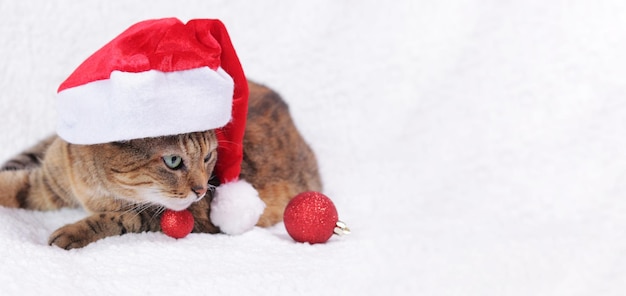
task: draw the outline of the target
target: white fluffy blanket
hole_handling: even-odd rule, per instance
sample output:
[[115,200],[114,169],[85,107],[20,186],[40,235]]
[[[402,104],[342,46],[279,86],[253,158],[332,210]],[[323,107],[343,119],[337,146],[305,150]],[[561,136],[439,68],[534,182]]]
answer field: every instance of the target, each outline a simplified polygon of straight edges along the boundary
[[175,16],[184,21],[193,18],[220,18],[226,24],[248,76],[277,89],[289,103],[297,124],[318,154],[327,194],[335,201],[341,219],[349,223],[354,234],[317,245],[294,243],[280,224],[270,229],[259,228],[240,236],[194,234],[178,241],[159,233],[132,234],[104,239],[83,249],[68,252],[45,245],[48,236],[55,228],[85,216],[82,211],[37,212],[0,208],[0,295],[513,295],[623,295],[626,283],[626,6],[623,1],[435,1],[423,0],[375,1],[352,0],[278,1],[34,1],[0,1],[0,127],[1,133],[0,160],[4,160],[53,131],[55,89],[83,59],[132,24],[142,19]]

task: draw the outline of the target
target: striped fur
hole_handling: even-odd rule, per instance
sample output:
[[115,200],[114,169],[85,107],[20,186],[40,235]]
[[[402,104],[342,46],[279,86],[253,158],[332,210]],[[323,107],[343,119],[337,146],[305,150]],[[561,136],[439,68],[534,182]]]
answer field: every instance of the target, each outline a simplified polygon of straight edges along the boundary
[[[160,214],[165,208],[188,207],[195,219],[194,232],[216,233],[220,230],[212,224],[209,217],[213,186],[219,185],[212,174],[217,156],[217,141],[213,130],[165,137],[141,139],[95,145],[72,145],[55,136],[46,139],[6,162],[0,172],[0,206],[41,210],[51,210],[67,207],[82,207],[90,213],[86,218],[58,229],[50,236],[49,243],[66,249],[79,248],[104,237],[148,231],[160,231]],[[244,142],[244,159],[241,176],[255,187],[267,206],[259,221],[258,226],[270,226],[282,220],[283,211],[289,200],[298,193],[310,190],[321,190],[321,183],[314,154],[298,132],[289,114],[287,106],[277,94],[262,85],[250,83],[250,99],[248,120]],[[164,163],[163,156],[176,155],[182,157],[182,166],[173,170]]]

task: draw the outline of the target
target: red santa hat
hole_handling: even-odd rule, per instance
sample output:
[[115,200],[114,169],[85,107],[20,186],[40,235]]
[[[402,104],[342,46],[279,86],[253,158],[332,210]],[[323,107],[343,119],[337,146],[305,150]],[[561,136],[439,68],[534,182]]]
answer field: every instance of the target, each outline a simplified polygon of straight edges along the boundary
[[265,206],[252,186],[243,180],[239,180],[243,151],[242,144],[246,120],[248,96],[247,81],[224,25],[218,20],[200,19],[192,20],[185,24],[175,18],[142,21],[130,27],[83,62],[58,88],[58,116],[57,133],[66,141],[76,144],[95,144],[141,138],[171,135],[216,129],[219,143],[215,173],[221,182],[211,203],[211,221],[225,233],[236,234],[250,230],[257,222]]

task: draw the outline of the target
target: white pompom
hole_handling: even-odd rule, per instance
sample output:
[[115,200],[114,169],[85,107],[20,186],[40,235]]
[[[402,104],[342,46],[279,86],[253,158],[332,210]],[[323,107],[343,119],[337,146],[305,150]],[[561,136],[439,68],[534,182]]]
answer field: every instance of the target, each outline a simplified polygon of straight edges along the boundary
[[247,182],[242,180],[222,184],[216,188],[215,194],[211,203],[210,218],[213,224],[218,227],[224,233],[232,235],[241,234],[250,230],[256,225],[266,205],[259,197],[257,191]]

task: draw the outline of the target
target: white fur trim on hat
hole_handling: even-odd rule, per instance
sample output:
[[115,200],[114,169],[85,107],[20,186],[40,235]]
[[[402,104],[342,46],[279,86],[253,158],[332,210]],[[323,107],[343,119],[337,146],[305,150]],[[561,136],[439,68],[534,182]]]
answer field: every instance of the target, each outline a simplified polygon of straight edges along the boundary
[[58,93],[58,114],[57,133],[66,141],[76,144],[94,144],[148,137],[155,137],[208,130],[222,127],[228,123],[231,117],[234,83],[231,77],[219,67],[216,71],[206,67],[188,70],[171,72],[152,70],[136,73],[113,71],[109,79],[96,81],[64,90]]
[[216,188],[215,194],[211,203],[210,218],[213,224],[219,227],[223,233],[234,235],[243,233],[253,228],[258,221],[266,205],[259,197],[257,191],[248,182],[241,180],[222,184]]

